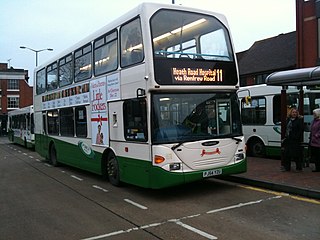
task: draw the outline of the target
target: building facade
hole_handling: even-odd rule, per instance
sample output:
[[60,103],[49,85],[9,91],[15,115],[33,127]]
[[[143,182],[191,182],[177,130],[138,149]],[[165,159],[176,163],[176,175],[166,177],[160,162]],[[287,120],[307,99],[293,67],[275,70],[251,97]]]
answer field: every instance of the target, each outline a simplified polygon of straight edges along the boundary
[[265,83],[265,80],[268,75],[276,71],[281,71],[288,70],[296,68],[296,31],[284,34],[283,34],[263,40],[257,41],[247,50],[243,52],[237,54],[238,63],[239,67],[240,79],[240,86],[246,86],[260,84]]
[[254,85],[264,83],[266,76],[274,72],[279,71],[290,70],[298,68],[314,67],[320,65],[320,0],[296,0],[296,31],[279,35],[271,38],[261,40],[256,42],[247,50],[237,54],[240,74],[240,85],[243,86]]
[[296,0],[296,18],[297,40],[297,46],[296,50],[297,54],[297,68],[301,68],[318,66],[320,63],[320,4],[320,0]]
[[28,81],[28,71],[23,69],[8,68],[8,65],[5,63],[0,63],[0,127],[1,127],[0,131],[0,135],[4,135],[7,130],[7,124],[8,112],[12,110],[28,106],[33,104],[33,87],[29,86]]

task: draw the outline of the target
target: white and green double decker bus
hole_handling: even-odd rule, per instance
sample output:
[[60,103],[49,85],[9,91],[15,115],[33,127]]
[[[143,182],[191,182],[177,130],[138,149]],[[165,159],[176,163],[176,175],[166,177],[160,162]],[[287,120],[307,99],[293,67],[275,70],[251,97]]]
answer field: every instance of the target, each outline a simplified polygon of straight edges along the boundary
[[237,64],[228,26],[224,16],[212,12],[174,5],[144,3],[62,53],[50,61],[35,70],[34,98],[36,150],[54,165],[62,163],[107,176],[113,185],[118,185],[123,182],[149,188],[162,188],[199,180],[214,176],[240,173],[246,171],[246,155],[237,95],[239,84]]

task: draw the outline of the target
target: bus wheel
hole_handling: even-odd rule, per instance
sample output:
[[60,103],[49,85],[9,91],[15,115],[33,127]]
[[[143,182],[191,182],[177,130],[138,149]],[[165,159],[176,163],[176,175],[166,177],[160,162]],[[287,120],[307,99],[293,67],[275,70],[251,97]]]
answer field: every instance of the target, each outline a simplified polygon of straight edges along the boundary
[[265,147],[262,141],[260,140],[254,140],[250,143],[249,147],[249,151],[253,157],[263,157],[265,154]]
[[111,184],[115,186],[119,186],[120,184],[120,175],[118,162],[114,154],[110,154],[108,157],[107,164],[107,175]]
[[58,166],[57,156],[56,151],[54,144],[52,144],[52,146],[50,148],[50,160],[49,158],[50,164],[52,164],[54,166]]

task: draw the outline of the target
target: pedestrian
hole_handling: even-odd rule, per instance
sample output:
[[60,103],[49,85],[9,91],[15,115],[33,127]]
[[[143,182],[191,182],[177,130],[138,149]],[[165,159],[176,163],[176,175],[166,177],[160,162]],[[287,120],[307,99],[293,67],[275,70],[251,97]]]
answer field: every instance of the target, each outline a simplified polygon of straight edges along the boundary
[[314,118],[311,125],[310,136],[309,146],[310,148],[311,162],[314,162],[315,164],[315,170],[314,168],[313,172],[320,172],[320,108],[318,108],[313,110],[313,116]]
[[283,142],[284,148],[284,165],[282,171],[290,171],[291,169],[291,160],[295,161],[296,165],[296,172],[301,172],[302,170],[302,148],[301,144],[303,137],[303,117],[299,115],[299,113],[297,109],[292,107],[289,111],[286,123],[286,129],[285,138]]

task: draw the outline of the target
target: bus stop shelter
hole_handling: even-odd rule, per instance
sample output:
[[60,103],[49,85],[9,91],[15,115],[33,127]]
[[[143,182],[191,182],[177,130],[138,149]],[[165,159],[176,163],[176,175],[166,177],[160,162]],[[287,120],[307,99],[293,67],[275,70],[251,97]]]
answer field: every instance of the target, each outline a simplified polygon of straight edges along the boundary
[[[308,68],[303,68],[291,70],[275,72],[266,77],[266,84],[276,86],[282,86],[281,95],[281,139],[284,139],[285,135],[286,128],[287,108],[287,102],[286,91],[288,88],[288,86],[294,86],[298,87],[299,91],[299,105],[298,109],[300,114],[304,112],[303,106],[304,107],[303,101],[304,101],[303,87],[306,86],[308,87],[320,85],[320,67],[312,67]],[[281,156],[283,162],[283,153]],[[308,143],[304,143],[305,146]]]

